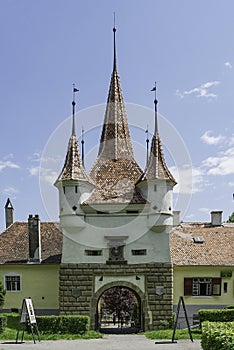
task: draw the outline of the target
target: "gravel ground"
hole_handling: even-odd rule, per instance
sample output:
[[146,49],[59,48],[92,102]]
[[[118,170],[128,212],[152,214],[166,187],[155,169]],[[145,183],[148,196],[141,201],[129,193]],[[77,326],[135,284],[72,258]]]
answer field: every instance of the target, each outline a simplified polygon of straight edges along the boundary
[[[13,342],[7,341],[0,341],[0,350],[16,350],[20,349],[25,350],[149,350],[153,349],[158,350],[201,350],[200,341],[196,340],[193,342],[185,340],[180,340],[176,343],[158,344],[160,343],[155,344],[156,341],[148,339],[143,335],[105,335],[102,339],[80,340],[73,340],[67,341],[63,340],[55,341],[44,341],[33,343],[33,341],[27,341],[21,344],[17,344]],[[157,342],[162,342],[159,339]]]

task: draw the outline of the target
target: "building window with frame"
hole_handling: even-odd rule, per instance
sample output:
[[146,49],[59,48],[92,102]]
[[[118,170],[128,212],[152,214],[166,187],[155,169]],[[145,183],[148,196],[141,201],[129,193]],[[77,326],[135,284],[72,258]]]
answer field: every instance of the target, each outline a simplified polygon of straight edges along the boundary
[[208,296],[220,296],[221,294],[221,278],[201,277],[197,277],[195,278],[184,278],[184,295],[187,296],[199,296],[203,297]]
[[10,275],[5,275],[5,287],[6,291],[21,291],[21,276],[16,274],[8,274]]

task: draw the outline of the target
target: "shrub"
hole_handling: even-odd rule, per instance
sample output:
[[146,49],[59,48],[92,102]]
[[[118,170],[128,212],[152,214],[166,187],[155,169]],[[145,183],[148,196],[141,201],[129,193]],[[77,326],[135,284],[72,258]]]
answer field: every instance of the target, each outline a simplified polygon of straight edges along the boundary
[[218,322],[230,322],[234,321],[234,309],[216,309],[212,310],[199,310],[199,319],[200,323],[205,322],[203,321]]
[[[43,333],[58,334],[85,334],[89,329],[89,317],[87,316],[37,316],[36,318],[39,331],[39,332]],[[29,325],[28,324],[27,329],[29,331]]]
[[7,327],[13,329],[18,329],[19,319],[19,314],[13,313],[3,313],[0,315],[6,317]]
[[202,328],[203,328],[202,333],[202,337],[201,344],[203,349],[206,350],[233,350],[234,348],[234,322],[209,322],[207,321],[203,323]]
[[3,333],[7,324],[7,317],[5,316],[0,316],[0,333]]
[[234,305],[227,305],[229,306],[225,306],[224,309],[234,309]]

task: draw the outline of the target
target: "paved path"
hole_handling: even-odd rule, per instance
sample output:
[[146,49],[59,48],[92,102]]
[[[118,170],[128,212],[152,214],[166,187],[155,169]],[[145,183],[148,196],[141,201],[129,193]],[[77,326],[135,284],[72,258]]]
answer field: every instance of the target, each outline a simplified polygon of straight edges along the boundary
[[200,341],[195,341],[193,342],[184,340],[180,340],[176,343],[164,344],[155,344],[155,341],[147,339],[144,335],[105,335],[102,339],[80,340],[73,340],[67,341],[63,340],[57,341],[44,341],[33,343],[33,341],[27,341],[22,344],[16,344],[12,342],[8,342],[0,341],[0,350],[16,350],[20,349],[25,350],[153,350],[151,349],[160,350],[201,350]]

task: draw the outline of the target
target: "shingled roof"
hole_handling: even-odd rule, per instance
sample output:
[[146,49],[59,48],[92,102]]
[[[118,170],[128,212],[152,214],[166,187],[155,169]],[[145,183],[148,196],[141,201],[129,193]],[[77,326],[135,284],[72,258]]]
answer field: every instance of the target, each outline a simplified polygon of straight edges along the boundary
[[[188,224],[184,223],[179,226],[172,229],[170,235],[170,246],[172,261],[175,266],[234,266],[234,225],[227,225],[216,227],[207,227],[207,225],[202,223],[192,223]],[[29,257],[28,228],[28,223],[24,222],[15,222],[0,234],[0,264],[13,264],[28,263]],[[41,238],[42,264],[60,264],[61,260],[62,246],[62,233],[58,224],[51,222],[41,222]],[[195,243],[193,239],[200,236],[202,242],[204,243]]]
[[[8,264],[27,263],[29,259],[29,250],[28,227],[28,222],[15,222],[0,234],[0,264]],[[41,263],[54,263],[59,264],[61,260],[62,246],[62,233],[58,224],[51,222],[42,222],[40,226],[41,234],[41,253],[42,259]]]
[[[234,226],[230,225],[226,225],[217,227],[210,227],[201,223],[184,224],[186,223],[172,229],[170,236],[170,243],[172,260],[174,265],[184,266],[199,265],[211,265],[234,266]],[[201,238],[197,240],[198,243],[193,242],[199,237]]]
[[[109,200],[113,203],[117,203],[130,202],[134,198],[134,202],[138,199],[141,204],[144,201],[139,194],[136,195],[135,185],[143,173],[141,169],[134,158],[126,112],[120,82],[119,76],[117,72],[116,63],[115,32],[116,30],[114,27],[114,61],[107,102],[103,126],[100,142],[99,150],[97,159],[90,173],[90,176],[96,184],[97,188],[87,203],[91,203]],[[130,192],[131,196],[129,197]]]
[[82,181],[86,181],[92,183],[92,181],[86,172],[86,171],[81,161],[80,156],[77,137],[73,134],[72,134],[69,140],[67,152],[65,162],[62,170],[56,182],[60,181],[77,180]]
[[158,132],[156,132],[153,136],[151,146],[150,156],[146,170],[141,180],[150,180],[155,179],[170,180],[175,186],[176,182],[176,181],[167,167],[162,148],[160,137]]

